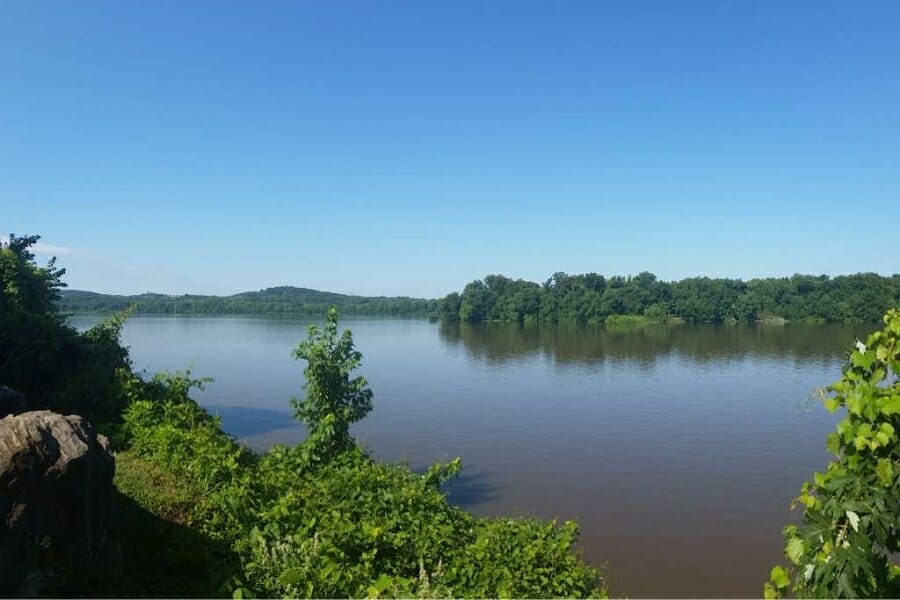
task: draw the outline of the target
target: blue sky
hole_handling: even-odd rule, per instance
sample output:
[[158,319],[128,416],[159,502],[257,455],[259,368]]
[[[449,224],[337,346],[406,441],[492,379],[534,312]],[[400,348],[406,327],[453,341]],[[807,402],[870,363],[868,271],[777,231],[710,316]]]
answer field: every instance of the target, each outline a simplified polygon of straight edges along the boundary
[[42,258],[57,253],[71,287],[109,292],[226,293],[286,284],[350,293],[439,296],[492,272],[541,281],[556,271],[627,274],[649,269],[665,280],[695,275],[750,277],[803,273],[900,272],[900,2],[260,2],[5,2],[0,8],[0,232],[43,234]]

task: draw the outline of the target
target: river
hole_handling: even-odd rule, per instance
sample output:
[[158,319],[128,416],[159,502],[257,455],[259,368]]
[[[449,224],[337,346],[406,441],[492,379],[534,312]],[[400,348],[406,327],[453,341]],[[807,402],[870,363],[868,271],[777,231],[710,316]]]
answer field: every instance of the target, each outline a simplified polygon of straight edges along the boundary
[[[782,559],[781,527],[797,516],[788,507],[804,479],[826,464],[825,436],[837,420],[810,393],[838,378],[844,357],[856,338],[873,328],[832,326],[654,326],[619,330],[585,326],[445,325],[420,320],[344,319],[364,357],[361,369],[375,394],[375,410],[353,429],[356,438],[382,460],[401,460],[418,470],[441,458],[463,457],[463,475],[449,489],[449,499],[478,515],[519,515],[578,520],[581,530],[579,548],[587,562],[607,567],[612,593],[633,597],[759,597],[770,567]],[[289,398],[302,395],[302,364],[289,355],[313,320],[252,317],[134,317],[129,319],[123,334],[136,367],[150,371],[191,369],[193,375],[215,377],[216,381],[195,397],[212,412],[221,415],[225,429],[255,449],[302,440],[305,431],[290,417]],[[75,316],[70,321],[81,330],[97,321],[97,317]]]

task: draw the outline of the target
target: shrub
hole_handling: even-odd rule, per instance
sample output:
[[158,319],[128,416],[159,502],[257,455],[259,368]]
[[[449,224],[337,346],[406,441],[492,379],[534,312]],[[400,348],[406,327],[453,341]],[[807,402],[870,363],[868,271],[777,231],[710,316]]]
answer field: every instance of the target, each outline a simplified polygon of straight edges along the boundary
[[900,441],[900,310],[890,310],[884,318],[885,328],[870,335],[865,344],[858,342],[839,381],[822,391],[823,402],[830,412],[843,408],[847,415],[828,436],[827,447],[836,456],[823,472],[814,474],[813,481],[804,483],[795,504],[804,506],[802,523],[785,527],[786,553],[790,567],[774,566],[764,590],[766,597],[777,597],[790,589],[799,597],[898,597],[900,590],[896,576],[897,566],[893,561],[900,549]]
[[351,379],[350,373],[359,366],[362,356],[355,348],[351,332],[346,329],[339,338],[337,324],[338,318],[336,308],[331,308],[327,314],[324,330],[319,330],[314,324],[309,327],[308,339],[301,342],[293,353],[295,358],[307,360],[308,364],[304,371],[306,382],[304,388],[306,392],[305,399],[291,399],[296,418],[308,426],[309,436],[304,446],[311,461],[324,461],[341,452],[351,448],[354,444],[348,430],[350,425],[366,416],[372,409],[372,394],[364,377],[358,376]]
[[192,379],[189,372],[172,374],[158,374],[145,386],[133,384],[132,393],[144,394],[132,401],[125,413],[123,430],[132,450],[138,455],[165,465],[178,476],[186,478],[198,493],[207,494],[232,482],[240,473],[242,468],[252,463],[252,455],[235,443],[233,439],[220,429],[220,420],[211,416],[188,396],[192,388],[202,389],[209,379]]

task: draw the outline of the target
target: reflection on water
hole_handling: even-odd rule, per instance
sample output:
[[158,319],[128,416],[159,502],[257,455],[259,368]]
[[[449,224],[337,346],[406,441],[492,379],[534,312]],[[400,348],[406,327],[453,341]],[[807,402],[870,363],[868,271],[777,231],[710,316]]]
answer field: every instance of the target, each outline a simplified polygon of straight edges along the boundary
[[[807,400],[813,389],[838,379],[845,351],[867,330],[834,326],[801,327],[656,326],[616,331],[597,327],[432,324],[424,321],[347,319],[364,357],[362,371],[375,393],[375,411],[353,429],[354,435],[380,459],[404,461],[418,470],[441,458],[463,457],[463,475],[449,490],[450,499],[481,515],[515,514],[578,520],[582,531],[580,547],[588,561],[608,565],[615,593],[630,596],[758,596],[771,565],[782,559],[780,529],[792,517],[788,506],[803,480],[828,460],[823,440],[837,418]],[[253,448],[300,441],[305,433],[291,418],[288,399],[302,393],[302,364],[291,359],[290,351],[304,335],[308,320],[243,317],[135,317],[127,323],[124,336],[137,366],[153,370],[194,367],[193,374],[217,378],[197,399],[223,418],[223,426]],[[95,320],[77,317],[73,324],[85,328]]]
[[676,354],[683,358],[701,362],[739,359],[744,357],[775,358],[802,362],[843,360],[853,340],[870,332],[873,327],[832,325],[810,326],[684,325],[653,325],[638,327],[607,328],[602,325],[523,325],[500,323],[472,324],[442,323],[439,328],[440,340],[451,346],[462,345],[471,357],[483,360],[488,364],[501,365],[510,361],[545,356],[562,365],[585,365],[608,360],[628,360],[651,367],[657,360]]

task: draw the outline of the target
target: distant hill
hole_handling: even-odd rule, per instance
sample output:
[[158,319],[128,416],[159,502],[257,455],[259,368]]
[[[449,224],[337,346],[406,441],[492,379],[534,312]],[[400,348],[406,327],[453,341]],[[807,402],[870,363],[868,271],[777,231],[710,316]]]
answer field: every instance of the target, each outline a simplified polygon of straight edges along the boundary
[[138,313],[149,314],[296,314],[307,315],[324,314],[330,306],[337,306],[343,315],[429,316],[436,313],[437,300],[402,297],[372,297],[348,295],[290,286],[280,286],[257,291],[245,292],[227,296],[199,295],[169,295],[150,293],[129,296],[105,294],[79,290],[62,290],[58,306],[63,312],[80,313],[111,313],[136,304]]

